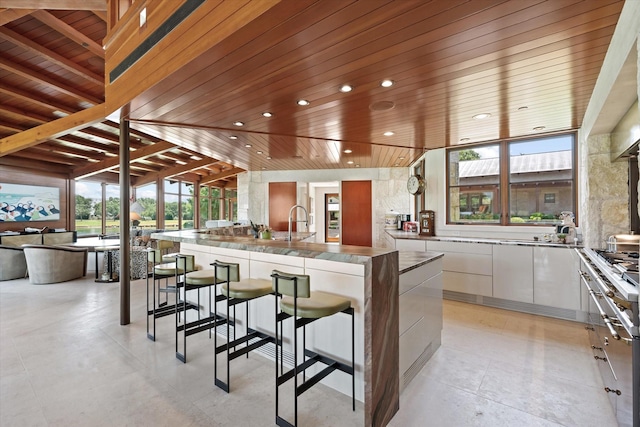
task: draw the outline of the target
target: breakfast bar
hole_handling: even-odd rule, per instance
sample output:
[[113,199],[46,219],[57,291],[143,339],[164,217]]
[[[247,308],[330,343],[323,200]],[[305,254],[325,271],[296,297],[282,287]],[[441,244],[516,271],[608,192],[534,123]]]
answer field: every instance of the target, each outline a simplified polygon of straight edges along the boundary
[[[420,268],[435,260],[439,262],[432,267],[438,269],[441,254],[417,253],[407,257],[394,250],[352,246],[256,239],[252,237],[212,235],[195,230],[155,233],[151,238],[180,242],[180,253],[194,255],[196,265],[203,269],[211,269],[210,264],[215,261],[239,263],[241,278],[269,279],[273,270],[310,276],[312,290],[328,292],[349,298],[355,310],[355,359],[356,399],[364,403],[364,426],[382,426],[387,424],[398,410],[401,383],[400,360],[400,320],[402,316],[399,303],[401,259],[403,272],[419,273]],[[344,319],[338,318],[323,319],[324,324],[307,336],[307,346],[340,360],[350,360],[350,335]],[[250,328],[269,334],[275,333],[275,324],[273,316],[274,296],[268,296],[250,305]],[[322,383],[347,395],[352,394],[349,375],[337,374],[325,378]],[[430,347],[431,354],[440,343],[441,310],[435,309],[440,318],[435,345]],[[422,355],[421,364],[427,363],[423,348],[415,357]],[[422,277],[416,285],[420,285],[425,281]],[[408,366],[417,366],[411,361]],[[420,320],[425,316],[418,313]],[[413,329],[418,332],[422,326]],[[209,307],[201,307],[204,312]]]

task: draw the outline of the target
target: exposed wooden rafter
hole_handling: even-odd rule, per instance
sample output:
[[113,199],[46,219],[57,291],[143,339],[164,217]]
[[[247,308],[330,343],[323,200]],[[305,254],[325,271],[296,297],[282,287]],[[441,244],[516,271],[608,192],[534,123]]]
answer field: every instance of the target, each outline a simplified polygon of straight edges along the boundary
[[104,104],[101,104],[79,112],[36,127],[5,138],[0,139],[0,157],[17,152],[26,148],[33,147],[46,140],[67,134],[76,130],[104,120],[106,113]]
[[106,0],[0,0],[0,8],[21,9],[46,9],[53,10],[57,9],[62,10],[93,10],[106,11],[107,5]]
[[62,82],[49,77],[41,73],[37,72],[26,66],[15,63],[4,58],[0,58],[0,68],[19,75],[25,78],[35,81],[72,96],[80,100],[88,102],[94,105],[100,104],[102,100],[74,87]]
[[104,50],[102,46],[74,28],[45,10],[37,10],[31,14],[37,19],[84,47],[99,57],[104,58]]
[[170,177],[184,173],[191,170],[195,168],[202,167],[214,163],[218,162],[217,160],[208,158],[197,161],[193,161],[185,165],[181,165],[166,169],[156,173],[151,173],[137,179],[131,183],[137,186],[146,184],[157,181],[158,179],[162,179]]
[[34,11],[30,9],[15,9],[0,9],[0,27],[8,23],[28,15]]
[[94,73],[79,65],[67,58],[27,38],[16,32],[4,27],[0,27],[0,37],[24,48],[25,49],[45,58],[80,77],[100,86],[104,86],[104,77]]
[[238,174],[244,172],[244,169],[238,168],[234,168],[229,170],[221,172],[221,173],[209,176],[209,177],[201,179],[199,184],[210,184],[213,182],[227,178]]

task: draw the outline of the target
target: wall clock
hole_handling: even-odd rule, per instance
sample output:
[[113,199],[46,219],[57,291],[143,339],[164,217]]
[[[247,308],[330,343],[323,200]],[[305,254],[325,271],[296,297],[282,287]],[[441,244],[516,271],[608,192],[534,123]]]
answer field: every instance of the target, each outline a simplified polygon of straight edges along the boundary
[[413,195],[415,195],[423,193],[425,189],[425,180],[419,175],[410,176],[407,182],[407,188],[409,192]]

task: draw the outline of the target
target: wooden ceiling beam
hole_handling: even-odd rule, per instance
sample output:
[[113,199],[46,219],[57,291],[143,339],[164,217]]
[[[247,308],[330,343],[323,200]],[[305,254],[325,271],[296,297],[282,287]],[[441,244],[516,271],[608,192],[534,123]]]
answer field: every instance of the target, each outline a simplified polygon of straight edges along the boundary
[[106,23],[108,23],[108,16],[106,11],[92,10],[93,13]]
[[51,173],[56,173],[66,175],[70,172],[70,168],[67,166],[60,165],[49,162],[39,161],[34,159],[17,157],[12,155],[13,156],[7,156],[0,158],[0,165],[16,167],[24,171],[32,170],[40,172],[44,170]]
[[77,112],[78,110],[72,107],[57,101],[55,99],[43,97],[37,94],[12,87],[0,82],[0,93],[4,93],[10,96],[14,97],[23,101],[27,101],[38,105],[44,108],[49,109],[58,110],[64,113],[71,114]]
[[79,132],[94,136],[108,141],[113,142],[119,143],[119,135],[108,132],[98,129],[94,127],[88,127],[77,131]]
[[34,11],[31,9],[25,9],[7,8],[5,9],[0,9],[0,26],[4,26],[6,24],[23,17],[29,15]]
[[99,86],[104,86],[104,77],[94,73],[59,54],[51,50],[46,48],[30,39],[5,27],[0,27],[0,37],[6,40],[50,61],[80,77],[85,79]]
[[50,152],[62,154],[67,154],[84,159],[89,161],[98,162],[101,160],[97,158],[96,152],[92,150],[86,150],[75,148],[60,144],[56,143],[56,140],[51,140],[51,142],[46,142],[41,144],[36,147],[40,149],[46,150]]
[[63,144],[71,143],[84,148],[93,150],[103,154],[110,154],[114,156],[118,156],[118,146],[111,144],[104,144],[72,135],[64,135],[54,139],[57,141],[63,141]]
[[156,173],[148,174],[136,180],[136,185],[142,185],[157,181],[159,179],[163,179],[184,173],[193,169],[200,168],[214,162],[212,159],[207,158],[199,161],[193,161],[185,165],[181,165],[166,169]]
[[200,182],[201,185],[207,184],[233,176],[234,176],[240,173],[245,172],[245,170],[241,168],[232,168],[234,169],[227,170],[215,175],[212,175],[206,178],[203,178]]
[[45,162],[52,163],[63,164],[68,166],[72,166],[77,163],[77,159],[74,159],[70,157],[64,156],[57,154],[53,154],[49,152],[39,152],[35,150],[23,150],[18,152],[12,153],[14,157],[19,157],[29,159],[37,160]]
[[0,157],[37,145],[43,141],[61,136],[103,120],[107,114],[105,108],[105,104],[100,104],[79,112],[41,125],[8,137],[0,139]]
[[84,47],[101,58],[104,58],[105,54],[102,46],[82,33],[63,21],[57,18],[53,15],[45,10],[37,10],[31,14],[32,16],[53,29],[66,36],[81,46]]
[[5,105],[0,105],[0,113],[6,114],[10,116],[19,118],[23,120],[30,120],[36,122],[40,124],[45,123],[53,119],[52,118],[43,116],[36,113],[25,111],[20,109]]
[[32,70],[28,67],[21,65],[0,57],[0,68],[19,75],[23,77],[40,83],[72,96],[81,100],[89,102],[95,105],[99,104],[103,102],[100,98],[94,97],[79,89],[70,86],[65,83],[53,79],[47,76]]
[[24,129],[14,124],[0,122],[0,129],[5,129],[11,132],[18,133],[23,131]]
[[[74,170],[71,175],[72,178],[84,178],[101,172],[119,167],[119,157],[104,160],[96,164],[81,167]],[[144,148],[133,151],[130,152],[130,161],[133,162],[153,156],[172,149],[176,146],[167,142],[162,142],[157,144],[149,145]]]
[[105,0],[1,0],[0,5],[1,7],[13,9],[37,9],[60,10],[93,10],[106,11],[107,5]]

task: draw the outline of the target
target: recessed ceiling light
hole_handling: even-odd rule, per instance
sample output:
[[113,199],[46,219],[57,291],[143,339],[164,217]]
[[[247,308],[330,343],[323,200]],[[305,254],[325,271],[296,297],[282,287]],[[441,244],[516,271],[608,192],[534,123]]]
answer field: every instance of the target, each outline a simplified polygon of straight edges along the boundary
[[491,117],[491,114],[489,113],[479,113],[481,114],[474,115],[473,118],[478,120],[485,119]]
[[526,110],[529,108],[526,106],[522,106],[518,108],[518,111]]
[[394,82],[394,81],[389,79],[385,79],[379,84],[383,87],[389,87],[393,86]]
[[267,118],[271,117],[274,115],[270,112],[266,111],[267,112],[263,112],[262,115],[263,116]]
[[395,133],[392,131],[386,131],[385,133],[384,131],[384,136],[393,136]]
[[534,127],[533,130],[536,131],[541,131],[545,129],[547,127],[543,126],[536,126],[538,127]]
[[403,160],[406,158],[404,156],[400,156],[399,159],[399,160]]
[[301,99],[297,101],[297,104],[301,106],[306,106],[310,104],[309,100]]
[[240,126],[244,126],[244,123],[240,121],[236,121],[232,123],[234,124],[233,125],[240,127]]
[[461,137],[460,142],[466,142],[470,140],[470,138],[462,138]]
[[231,135],[230,134],[229,139],[236,140],[239,138],[235,135]]
[[263,154],[263,151],[259,151],[261,150],[257,151],[257,154]]
[[267,160],[271,160],[273,158],[271,156],[267,156],[266,158]]
[[399,163],[395,163],[394,166],[399,166]]
[[353,90],[353,86],[346,84],[345,84],[341,86],[340,89],[341,92],[345,93],[349,92]]
[[190,156],[190,159],[193,160],[197,161],[202,160],[202,158],[194,155]]
[[358,164],[356,164],[355,167],[360,167],[360,165]]
[[263,167],[260,168],[263,170],[265,170],[267,168],[263,166]]
[[352,152],[352,150],[350,149],[345,149],[343,152],[347,154],[353,153]]
[[350,160],[351,161],[347,161],[347,164],[353,164],[354,162]]
[[250,144],[245,144],[244,146],[247,148],[251,148],[253,146]]

